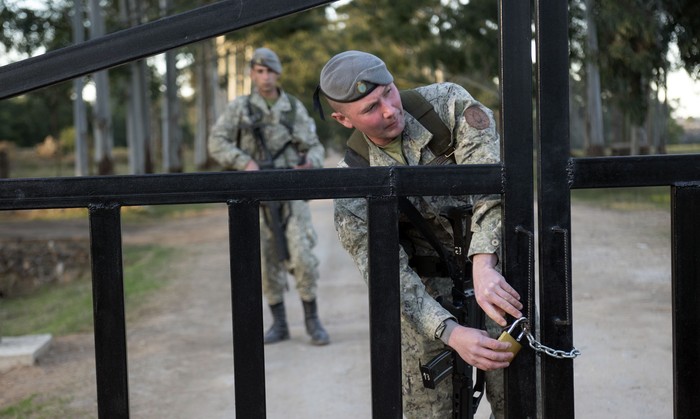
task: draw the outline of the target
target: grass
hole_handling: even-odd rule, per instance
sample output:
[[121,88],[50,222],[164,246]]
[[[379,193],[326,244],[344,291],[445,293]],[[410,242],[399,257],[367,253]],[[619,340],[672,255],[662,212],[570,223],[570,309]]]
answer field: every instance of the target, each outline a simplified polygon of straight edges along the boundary
[[[54,335],[89,332],[93,331],[92,287],[90,279],[85,277],[67,284],[52,284],[42,288],[31,295],[4,300],[0,320],[2,327],[2,335],[9,336],[44,333],[50,333]],[[125,300],[129,307],[127,318],[155,291],[166,285],[167,264],[176,257],[176,250],[163,246],[150,245],[146,246],[125,246],[123,257],[124,265],[124,288]]]
[[75,417],[75,412],[68,407],[69,400],[58,397],[46,397],[35,394],[11,406],[0,409],[0,418],[5,419],[52,419],[62,417]]
[[661,186],[659,187],[617,188],[588,189],[574,190],[571,193],[572,202],[583,202],[606,208],[627,211],[658,209],[665,210],[670,210],[670,188]]
[[[75,176],[75,158],[72,152],[58,156],[48,157],[40,156],[34,148],[11,148],[10,153],[10,178],[38,178],[71,177]],[[130,171],[128,153],[128,149],[124,147],[114,147],[112,157],[114,168],[112,172],[116,175],[129,175]],[[188,174],[197,171],[218,170],[217,168],[207,169],[195,167],[193,153],[190,147],[184,147],[182,161],[184,166],[183,171]],[[95,176],[97,171],[91,154],[89,160],[90,167],[88,171],[91,176]],[[162,168],[158,161],[154,161],[154,172],[162,174]]]

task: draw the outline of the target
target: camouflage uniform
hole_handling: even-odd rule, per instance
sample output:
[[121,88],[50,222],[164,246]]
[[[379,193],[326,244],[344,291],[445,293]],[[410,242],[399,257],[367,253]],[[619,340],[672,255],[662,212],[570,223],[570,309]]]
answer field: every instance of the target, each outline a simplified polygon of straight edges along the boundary
[[[250,96],[240,96],[229,104],[212,129],[208,144],[210,155],[226,169],[243,170],[252,159],[261,164],[267,158],[255,138],[251,129],[254,117],[249,114],[248,103],[255,108],[254,114],[262,115],[261,121],[263,137],[270,153],[274,155],[283,150],[273,163],[273,167],[281,169],[291,168],[298,164],[302,152],[315,169],[323,167],[324,149],[315,132],[315,123],[299,100],[281,90],[280,96],[271,108],[255,90]],[[290,258],[288,263],[279,262],[276,253],[273,234],[266,221],[265,211],[262,206],[260,214],[263,292],[269,305],[281,304],[287,285],[287,272],[293,272],[300,297],[304,301],[315,301],[318,276],[318,260],[311,250],[316,245],[316,234],[313,228],[308,203],[304,201],[289,201],[283,203],[283,218],[286,222],[286,236]],[[292,114],[293,109],[293,121],[285,121],[286,116]],[[293,108],[291,101],[296,101]]]
[[[401,313],[404,416],[408,418],[451,417],[451,380],[445,380],[434,390],[424,388],[418,366],[420,361],[426,363],[445,348],[439,337],[443,322],[454,317],[434,299],[439,295],[449,297],[452,282],[449,278],[421,278],[408,264],[408,255],[402,246],[400,250]],[[492,112],[474,99],[466,90],[455,84],[445,83],[416,88],[431,104],[452,133],[456,143],[455,157],[458,164],[475,164],[498,163],[500,148]],[[429,223],[440,240],[449,248],[453,247],[452,229],[447,219],[439,216],[440,209],[446,206],[458,206],[469,204],[473,206],[472,233],[469,256],[479,253],[498,253],[500,248],[501,230],[500,197],[496,195],[413,197],[409,198]],[[366,199],[340,199],[335,201],[335,224],[343,247],[350,253],[366,281],[368,277],[368,252],[366,216],[367,204]],[[402,134],[403,153],[409,165],[425,165],[435,157],[427,146],[433,135],[408,113],[404,112],[406,125]],[[487,372],[487,394],[496,416],[502,415],[503,406],[502,383],[502,371]],[[388,166],[400,164],[368,140],[370,166]],[[471,106],[478,106],[488,118],[481,121],[470,126],[463,114]],[[414,255],[437,255],[429,244],[414,241]],[[493,337],[501,331],[496,323],[487,318],[487,327]],[[341,161],[338,167],[348,167],[346,161]]]

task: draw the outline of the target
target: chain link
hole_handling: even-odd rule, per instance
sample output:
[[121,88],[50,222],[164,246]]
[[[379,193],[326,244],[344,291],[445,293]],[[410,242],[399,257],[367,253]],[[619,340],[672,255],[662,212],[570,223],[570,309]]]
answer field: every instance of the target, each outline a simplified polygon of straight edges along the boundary
[[543,353],[554,358],[561,359],[574,359],[582,353],[574,347],[571,351],[566,351],[554,349],[543,344],[537,341],[530,331],[530,325],[528,319],[523,317],[517,320],[514,324],[522,322],[521,328],[523,332],[519,335],[518,340],[522,337],[523,333],[525,335],[531,348],[537,352]]

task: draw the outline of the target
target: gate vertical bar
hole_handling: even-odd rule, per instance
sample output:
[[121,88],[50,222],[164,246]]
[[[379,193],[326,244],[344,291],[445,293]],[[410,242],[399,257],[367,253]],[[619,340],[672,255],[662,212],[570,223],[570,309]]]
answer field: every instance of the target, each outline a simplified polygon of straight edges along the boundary
[[[570,195],[567,172],[570,150],[569,140],[568,91],[569,64],[568,59],[568,2],[564,0],[536,0],[538,111],[538,199],[540,278],[540,340],[547,346],[569,350],[572,346],[571,268],[570,233],[571,220],[570,205]],[[574,417],[574,390],[573,361],[543,356],[541,360],[543,417],[561,419]]]
[[700,253],[700,224],[697,216],[700,211],[700,185],[672,187],[672,299],[673,347],[674,418],[700,417],[700,404],[697,400],[696,392],[700,385],[700,369],[697,362],[697,355],[700,351],[700,341],[695,332],[700,330],[700,261],[697,257]]
[[[503,242],[503,259],[504,275],[519,293],[524,306],[523,311],[535,328],[534,303],[534,264],[533,167],[532,74],[531,48],[532,32],[531,6],[529,1],[513,0],[500,0],[499,4],[501,113],[503,161],[505,168],[505,190],[503,204],[504,233]],[[507,418],[535,418],[537,413],[536,392],[536,360],[534,351],[521,351],[510,368],[505,370],[506,378],[505,395]]]
[[262,308],[261,267],[259,207],[258,201],[240,200],[228,201],[229,215],[229,237],[233,338],[233,343],[236,417],[243,418],[266,418],[266,411]]
[[400,299],[398,251],[399,247],[398,235],[398,202],[396,197],[368,198],[369,291],[372,404],[373,417],[379,419],[402,418],[400,308]]
[[89,223],[92,272],[95,352],[98,411],[99,418],[129,418],[128,383],[126,334],[123,281],[122,252],[120,206],[115,205],[95,205],[89,207]]

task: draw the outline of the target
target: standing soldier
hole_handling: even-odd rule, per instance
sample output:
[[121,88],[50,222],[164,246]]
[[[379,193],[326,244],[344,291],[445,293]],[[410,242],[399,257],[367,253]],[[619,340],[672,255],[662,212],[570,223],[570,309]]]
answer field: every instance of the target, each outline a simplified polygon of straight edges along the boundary
[[[274,52],[266,48],[255,49],[251,63],[251,77],[254,87],[250,96],[241,96],[230,102],[213,127],[208,143],[209,152],[214,159],[225,168],[234,170],[293,169],[322,168],[324,158],[324,149],[317,136],[314,122],[301,102],[278,86],[277,82],[282,70],[281,62]],[[263,292],[273,314],[273,323],[263,339],[266,344],[286,340],[290,337],[284,304],[284,292],[287,288],[287,273],[293,273],[304,309],[306,329],[314,345],[327,345],[330,340],[318,317],[316,297],[318,274],[318,260],[311,250],[316,245],[316,233],[312,226],[309,205],[306,201],[261,202],[261,233],[262,279]]]

